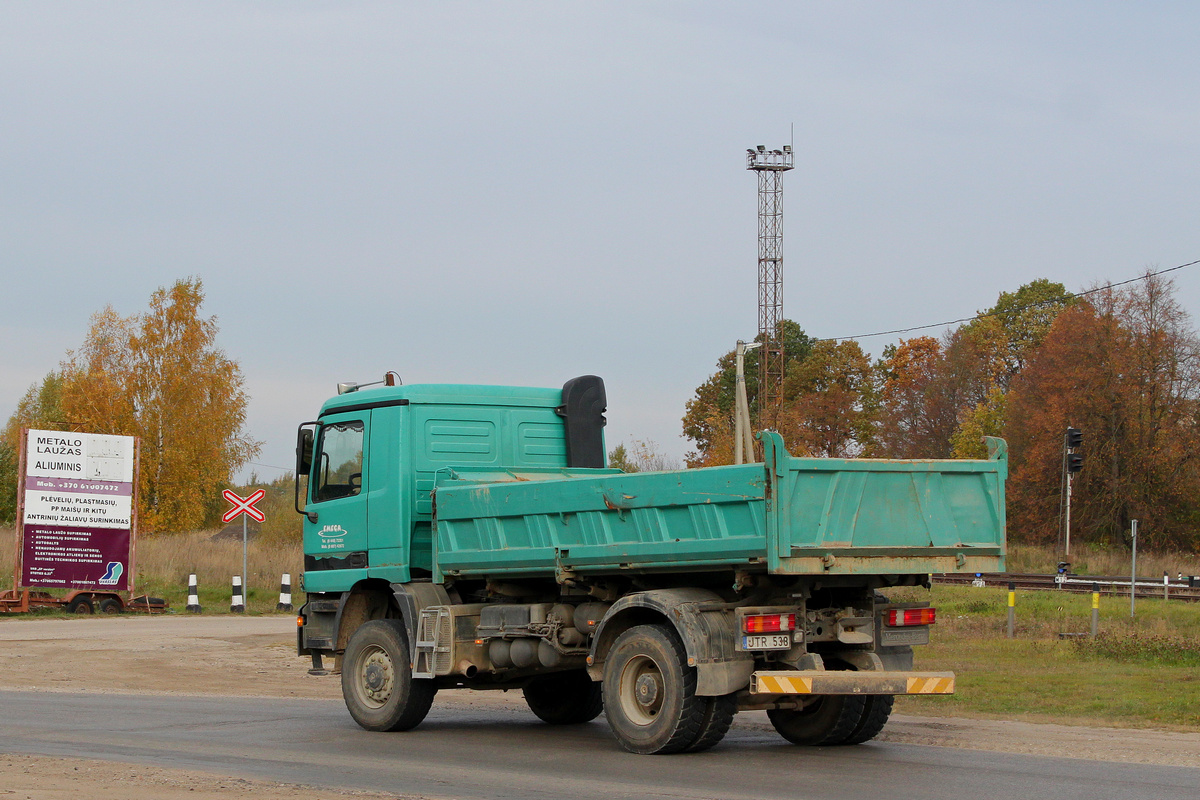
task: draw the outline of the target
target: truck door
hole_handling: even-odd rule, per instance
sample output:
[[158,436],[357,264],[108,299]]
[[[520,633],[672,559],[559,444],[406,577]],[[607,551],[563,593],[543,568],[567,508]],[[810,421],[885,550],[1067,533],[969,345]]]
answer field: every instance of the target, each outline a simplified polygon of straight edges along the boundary
[[369,480],[367,451],[370,410],[352,412],[322,416],[314,452],[310,482],[309,503],[305,510],[316,514],[316,522],[305,521],[306,571],[361,569],[367,568],[367,484]]

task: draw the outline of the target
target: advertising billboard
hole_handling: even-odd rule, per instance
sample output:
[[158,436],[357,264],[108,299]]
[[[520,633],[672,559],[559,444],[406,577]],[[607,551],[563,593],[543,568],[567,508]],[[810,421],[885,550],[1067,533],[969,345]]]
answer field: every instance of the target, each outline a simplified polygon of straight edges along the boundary
[[19,585],[28,588],[46,588],[131,590],[132,552],[135,533],[134,510],[137,450],[135,437],[36,430],[25,431],[21,505]]

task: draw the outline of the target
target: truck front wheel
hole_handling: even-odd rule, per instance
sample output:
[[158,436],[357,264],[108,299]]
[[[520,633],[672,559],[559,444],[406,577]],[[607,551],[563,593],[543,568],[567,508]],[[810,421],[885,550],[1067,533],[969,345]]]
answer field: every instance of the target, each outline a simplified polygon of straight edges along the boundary
[[535,715],[545,722],[557,725],[586,723],[596,718],[603,710],[602,690],[601,684],[591,680],[585,670],[572,670],[535,678],[523,690],[526,701]]
[[640,625],[623,632],[616,640],[604,661],[603,702],[608,721],[619,743],[628,751],[640,754],[663,754],[681,752],[696,742],[711,710],[708,699],[695,696],[697,678],[695,670],[687,665],[684,647],[673,630],[661,625]]
[[370,620],[355,631],[348,643],[342,662],[342,691],[347,708],[356,722],[365,729],[375,731],[401,731],[413,728],[425,718],[432,704],[436,689],[432,681],[413,679],[405,630],[400,620]]

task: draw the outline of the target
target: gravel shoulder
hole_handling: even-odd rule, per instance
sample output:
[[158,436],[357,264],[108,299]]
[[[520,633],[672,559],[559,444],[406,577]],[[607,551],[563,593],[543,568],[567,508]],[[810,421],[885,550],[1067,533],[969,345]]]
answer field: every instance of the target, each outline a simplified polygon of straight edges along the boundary
[[[175,614],[147,618],[130,616],[63,619],[0,618],[0,671],[7,677],[2,690],[281,697],[341,700],[337,678],[308,676],[308,661],[295,655],[295,617],[196,616]],[[878,741],[1094,760],[1200,767],[1200,733],[1085,727],[1013,721],[894,715]],[[169,769],[19,755],[0,755],[0,798],[125,798],[132,783],[144,789],[140,794],[162,799],[252,797],[267,799],[307,800],[318,797],[385,797],[368,793],[339,793]],[[438,695],[437,705],[525,709],[519,693],[477,692],[445,692]],[[739,728],[771,728],[763,712],[740,713],[734,724]]]

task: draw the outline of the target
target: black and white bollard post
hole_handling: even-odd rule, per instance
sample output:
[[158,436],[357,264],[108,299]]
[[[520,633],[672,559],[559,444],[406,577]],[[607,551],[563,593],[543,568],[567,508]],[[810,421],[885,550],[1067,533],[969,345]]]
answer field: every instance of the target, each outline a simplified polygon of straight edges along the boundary
[[231,612],[237,613],[241,613],[245,611],[245,602],[242,585],[242,576],[233,576],[232,581],[232,591]]
[[199,603],[198,596],[198,586],[196,574],[190,574],[188,587],[187,602],[185,610],[192,613],[200,613],[202,609]]
[[293,611],[291,595],[290,573],[284,573],[282,576],[279,600],[276,611]]

